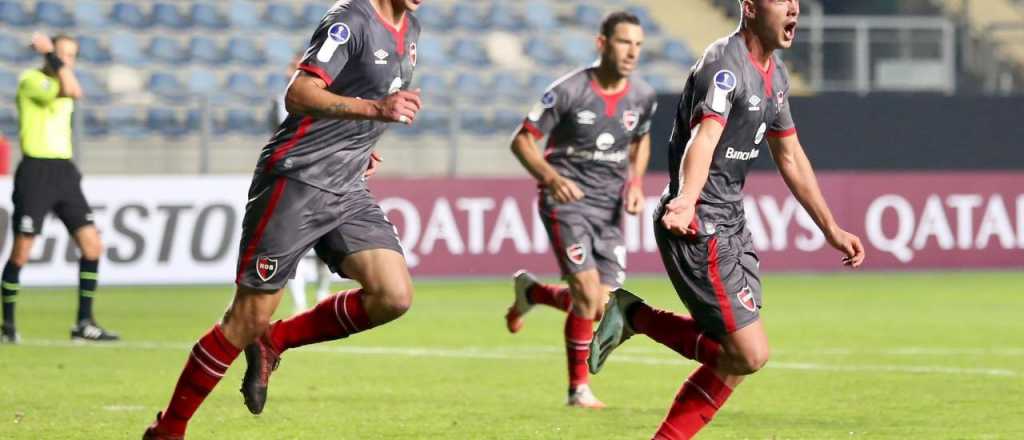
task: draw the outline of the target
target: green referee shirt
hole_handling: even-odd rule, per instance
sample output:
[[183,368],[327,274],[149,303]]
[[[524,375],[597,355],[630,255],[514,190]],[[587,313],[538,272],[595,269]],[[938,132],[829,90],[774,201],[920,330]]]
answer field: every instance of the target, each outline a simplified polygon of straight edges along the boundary
[[73,98],[59,97],[60,85],[58,79],[47,75],[38,69],[30,69],[21,74],[16,98],[20,125],[20,141],[23,154],[28,157],[46,159],[70,159],[72,155],[71,121],[74,104]]

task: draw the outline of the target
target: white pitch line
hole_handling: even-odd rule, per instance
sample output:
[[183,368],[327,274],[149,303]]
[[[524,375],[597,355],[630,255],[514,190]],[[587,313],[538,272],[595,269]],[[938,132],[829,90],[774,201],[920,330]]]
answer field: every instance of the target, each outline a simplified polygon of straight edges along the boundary
[[[562,349],[554,347],[491,347],[487,348],[473,347],[456,348],[438,347],[423,348],[409,347],[337,346],[313,346],[300,349],[305,352],[345,354],[383,355],[392,356],[474,359],[532,360],[550,358],[562,353]],[[767,368],[788,370],[838,372],[877,372],[1005,377],[1019,377],[1021,373],[1013,370],[990,368],[966,368],[931,365],[838,365],[817,363],[783,362],[770,361]],[[85,344],[62,340],[27,339],[22,341],[22,345],[31,347],[86,348],[146,350],[187,350],[192,344],[175,342],[136,341],[96,344]],[[690,362],[677,357],[673,358],[635,355],[629,353],[650,352],[654,350],[622,350],[621,354],[612,358],[614,363],[628,363],[650,365],[683,365]],[[904,350],[909,354],[918,349],[910,348]]]

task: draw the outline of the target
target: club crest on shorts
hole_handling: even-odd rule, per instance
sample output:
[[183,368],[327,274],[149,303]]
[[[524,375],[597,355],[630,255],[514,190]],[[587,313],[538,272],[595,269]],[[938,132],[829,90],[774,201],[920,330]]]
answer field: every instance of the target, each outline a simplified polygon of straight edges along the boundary
[[566,248],[566,253],[568,260],[577,265],[580,265],[584,263],[586,258],[586,254],[584,246],[580,243],[576,243]]
[[633,131],[637,126],[639,122],[640,116],[639,112],[634,110],[623,111],[622,122],[624,126],[627,131]]
[[735,295],[742,306],[746,309],[751,312],[755,312],[758,308],[751,289],[748,285]]
[[257,274],[262,281],[267,282],[275,275],[278,268],[278,260],[270,258],[266,256],[260,256],[256,261],[256,268]]

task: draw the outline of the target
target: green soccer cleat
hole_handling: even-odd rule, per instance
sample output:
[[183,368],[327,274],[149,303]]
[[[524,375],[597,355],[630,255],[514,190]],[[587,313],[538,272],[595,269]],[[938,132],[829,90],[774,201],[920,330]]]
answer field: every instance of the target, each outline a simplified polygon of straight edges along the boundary
[[638,302],[644,302],[641,298],[621,288],[611,293],[603,316],[591,342],[588,362],[590,374],[597,374],[612,351],[632,336],[634,332],[627,321],[625,314],[629,307]]

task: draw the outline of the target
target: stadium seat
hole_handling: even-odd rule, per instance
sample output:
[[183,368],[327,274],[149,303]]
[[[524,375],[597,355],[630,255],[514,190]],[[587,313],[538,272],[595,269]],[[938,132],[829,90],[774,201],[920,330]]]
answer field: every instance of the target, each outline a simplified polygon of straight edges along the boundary
[[202,95],[208,95],[213,93],[219,89],[218,79],[214,73],[205,69],[192,69],[189,75],[188,84],[188,91],[193,94]]
[[524,92],[525,85],[517,74],[507,71],[499,71],[493,77],[490,86],[486,88],[494,93],[496,97],[511,100],[520,100],[527,97]]
[[420,126],[424,133],[436,135],[442,135],[446,136],[451,134],[451,122],[448,118],[452,117],[451,113],[443,111],[443,109],[436,109],[432,110],[426,109],[417,114],[417,119],[415,123]]
[[562,55],[554,45],[548,43],[544,38],[538,37],[531,37],[524,47],[524,53],[540,65],[553,67],[562,65],[566,61]]
[[158,72],[151,75],[147,85],[147,90],[163,98],[174,100],[181,99],[187,95],[187,90],[174,74]]
[[188,55],[186,51],[176,39],[162,36],[157,36],[152,40],[147,53],[156,61],[174,65],[183,64],[188,60]]
[[573,12],[572,19],[576,25],[588,29],[592,29],[596,32],[603,20],[604,15],[600,8],[586,3],[579,3]]
[[79,28],[101,28],[107,26],[108,20],[104,11],[100,4],[93,0],[76,0],[74,3],[74,15],[76,23]]
[[182,13],[176,4],[165,2],[159,2],[154,5],[153,12],[153,20],[155,25],[161,26],[172,29],[184,29],[188,28],[192,25],[191,18]]
[[288,76],[281,74],[275,74],[273,73],[266,76],[263,89],[267,92],[269,98],[271,98],[282,95],[286,92],[290,78]]
[[34,17],[24,9],[22,2],[6,0],[0,2],[0,22],[13,26],[24,27],[34,25],[35,23]]
[[265,40],[266,44],[267,61],[273,66],[286,66],[290,64],[297,55],[299,55],[300,49],[296,46],[291,44],[292,38],[269,37]]
[[524,116],[522,113],[506,109],[500,109],[495,112],[492,124],[494,130],[499,134],[510,134],[523,122]]
[[95,104],[104,104],[109,103],[111,99],[111,95],[107,86],[106,81],[97,76],[93,71],[82,69],[76,70],[76,77],[80,84],[85,95],[85,100],[90,103]]
[[19,137],[19,127],[17,114],[13,108],[9,107],[0,107],[0,133],[13,140]]
[[143,56],[138,41],[138,37],[134,34],[122,32],[118,32],[111,37],[110,42],[111,54],[113,59],[116,63],[136,66],[144,64],[148,61]]
[[636,16],[640,21],[646,35],[651,36],[656,36],[660,34],[660,28],[657,23],[657,21],[651,15],[647,8],[639,5],[633,5],[626,7],[626,11]]
[[642,76],[645,80],[656,92],[660,93],[673,92],[670,81],[664,75],[654,74],[647,74]]
[[91,137],[101,137],[109,134],[109,127],[106,120],[100,115],[96,109],[86,108],[84,111],[84,131],[86,136]]
[[262,21],[270,25],[286,31],[296,31],[304,26],[291,5],[283,3],[270,3],[267,7]]
[[271,96],[263,90],[252,76],[246,73],[236,72],[229,75],[225,85],[225,91],[234,97],[252,100],[270,100]]
[[253,38],[246,36],[237,36],[231,38],[227,44],[227,58],[236,63],[254,66],[260,65],[265,63],[266,59],[263,49],[254,42]]
[[526,23],[529,28],[540,30],[550,30],[554,29],[558,26],[557,15],[555,11],[548,2],[534,0],[527,2],[524,6],[525,14],[524,18]]
[[0,60],[9,63],[16,64],[28,62],[38,57],[27,45],[25,41],[20,41],[12,36],[0,34]]
[[111,55],[109,50],[102,46],[97,38],[90,36],[82,36],[78,38],[79,48],[79,59],[88,63],[101,64],[109,63],[112,59]]
[[256,4],[245,0],[231,0],[227,10],[231,11],[229,17],[232,26],[242,29],[255,29],[259,27],[261,23]]
[[169,137],[180,137],[188,132],[187,126],[178,116],[177,111],[171,108],[157,107],[148,108],[145,126],[149,130],[163,135]]
[[433,66],[441,67],[451,65],[449,58],[440,40],[429,35],[424,35],[418,43],[418,65]]
[[485,50],[477,39],[466,38],[457,40],[452,48],[451,55],[455,63],[480,67],[490,65],[490,61]]
[[452,10],[452,16],[453,26],[457,28],[474,31],[486,30],[490,28],[490,24],[481,13],[475,2],[463,2],[456,3]]
[[527,83],[527,89],[532,98],[539,99],[542,93],[550,87],[556,78],[546,73],[536,73],[531,75]]
[[191,39],[189,45],[189,50],[190,58],[193,63],[203,63],[213,65],[221,65],[226,63],[225,55],[218,47],[215,41],[210,38],[202,36],[196,36]]
[[517,9],[504,2],[495,2],[485,15],[484,21],[494,28],[513,32],[522,30],[524,25],[524,21]]
[[[433,3],[427,3],[417,10],[416,15],[423,27],[430,30],[443,31],[448,29],[451,25],[451,19],[446,13],[443,6]],[[424,35],[428,32],[423,32]]]
[[151,26],[151,20],[142,10],[138,4],[133,2],[118,2],[114,4],[111,14],[111,19],[116,23],[125,26],[137,29],[145,28]]
[[74,20],[71,14],[65,8],[63,4],[46,1],[41,1],[35,4],[35,19],[40,24],[60,28],[66,28],[74,25]]
[[141,120],[139,109],[131,106],[116,106],[109,109],[107,115],[107,124],[112,134],[132,138],[140,138],[146,135],[145,128]]
[[310,27],[318,25],[324,16],[329,6],[319,3],[307,3],[302,11],[302,15],[300,18],[302,22],[306,27]]
[[458,117],[461,130],[475,135],[484,136],[495,134],[496,132],[492,123],[488,120],[484,114],[478,111],[472,112],[460,112]]
[[6,99],[10,99],[16,96],[18,85],[18,73],[12,71],[4,70],[0,70],[0,95]]
[[213,4],[197,2],[192,5],[191,12],[191,17],[194,25],[213,30],[223,30],[228,24],[225,18]]
[[568,62],[575,66],[581,66],[591,65],[598,57],[597,51],[593,37],[574,33],[561,38],[563,52]]
[[431,101],[433,101],[435,97],[443,97],[449,93],[449,87],[448,83],[443,76],[429,72],[417,76],[415,80],[416,82],[415,88],[420,88],[423,94],[431,97]]
[[684,67],[689,67],[694,63],[695,59],[692,53],[684,43],[674,39],[666,41],[661,50],[661,55],[664,59]]
[[245,134],[254,135],[264,133],[266,127],[259,122],[263,119],[255,117],[251,110],[235,108],[231,108],[226,111],[223,127],[224,132],[239,134]]
[[482,78],[477,74],[468,72],[464,72],[457,75],[453,83],[453,89],[455,93],[455,98],[463,101],[467,100],[482,101],[493,99],[493,91],[489,90],[485,87]]

